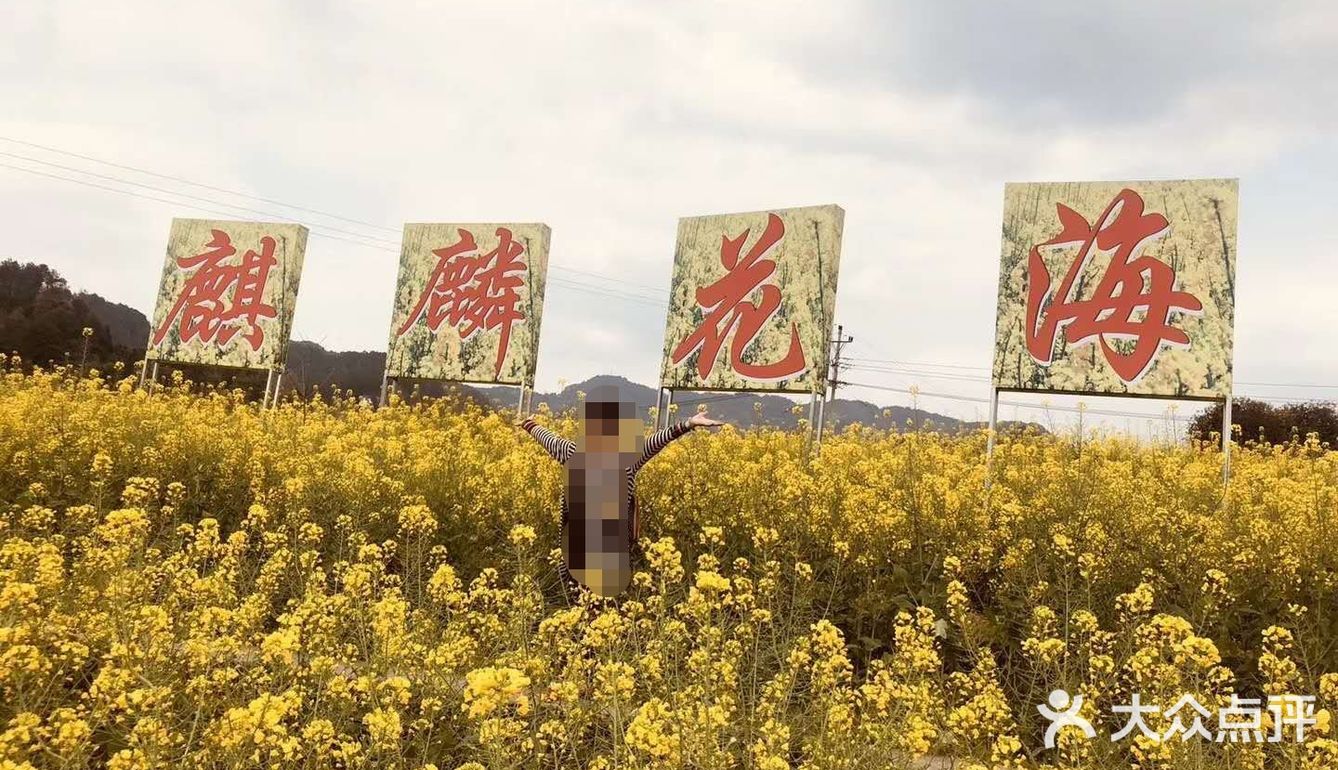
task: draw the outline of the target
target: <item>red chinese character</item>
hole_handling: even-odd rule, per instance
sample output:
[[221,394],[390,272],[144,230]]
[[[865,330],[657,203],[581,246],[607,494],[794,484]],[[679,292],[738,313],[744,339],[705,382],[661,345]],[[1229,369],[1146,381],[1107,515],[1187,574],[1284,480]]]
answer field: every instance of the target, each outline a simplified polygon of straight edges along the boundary
[[[1141,253],[1148,244],[1170,231],[1168,220],[1158,213],[1145,214],[1142,197],[1126,188],[1113,199],[1093,227],[1083,216],[1062,204],[1056,204],[1062,232],[1051,240],[1033,246],[1029,254],[1026,338],[1030,356],[1041,365],[1051,364],[1056,338],[1061,328],[1070,347],[1099,340],[1107,362],[1124,383],[1132,383],[1144,376],[1162,346],[1189,347],[1189,335],[1169,324],[1172,311],[1197,313],[1203,306],[1195,296],[1175,289],[1176,275],[1171,266]],[[1051,277],[1039,252],[1042,247],[1079,245],[1079,252],[1038,324],[1043,309],[1052,298]],[[1074,298],[1077,281],[1096,252],[1110,255],[1109,266],[1087,300]],[[1120,353],[1108,343],[1113,339],[1136,341],[1128,353]]]
[[[766,323],[779,309],[782,294],[776,286],[762,283],[775,272],[776,262],[767,257],[784,236],[784,224],[780,217],[770,213],[766,228],[757,241],[741,260],[740,253],[750,233],[748,228],[736,238],[722,237],[721,263],[729,272],[717,281],[696,291],[697,304],[708,313],[701,325],[677,345],[670,359],[676,366],[694,351],[700,349],[697,367],[700,378],[704,380],[710,376],[726,337],[734,330],[730,348],[730,363],[734,371],[747,378],[764,381],[775,381],[791,377],[804,371],[807,366],[796,325],[792,323],[789,351],[783,359],[771,364],[755,364],[744,362],[742,355]],[[760,292],[756,302],[746,300],[754,291]]]
[[469,339],[479,331],[502,328],[494,371],[499,374],[508,349],[512,323],[525,320],[518,307],[520,296],[517,290],[523,283],[522,276],[528,267],[521,257],[525,250],[508,228],[497,228],[499,242],[495,249],[481,256],[472,232],[459,228],[460,242],[432,252],[439,258],[422,294],[396,335],[403,336],[421,317],[425,318],[427,327],[435,333],[444,320],[457,327],[462,341]]
[[215,229],[204,253],[175,259],[182,270],[192,271],[175,303],[154,334],[152,345],[160,344],[176,319],[180,316],[179,337],[183,343],[195,338],[224,347],[237,333],[244,323],[250,330],[242,338],[257,352],[264,342],[264,331],[259,324],[260,318],[276,318],[276,308],[264,303],[264,292],[270,269],[278,263],[274,255],[276,241],[268,235],[260,239],[261,251],[248,250],[237,265],[224,263],[237,253],[227,232]]

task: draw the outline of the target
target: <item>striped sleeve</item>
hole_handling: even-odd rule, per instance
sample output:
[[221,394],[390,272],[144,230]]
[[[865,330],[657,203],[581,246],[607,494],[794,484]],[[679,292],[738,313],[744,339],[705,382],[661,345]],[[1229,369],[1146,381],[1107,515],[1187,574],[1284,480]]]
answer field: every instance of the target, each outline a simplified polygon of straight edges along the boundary
[[565,463],[571,456],[575,448],[572,442],[539,425],[531,418],[527,418],[522,424],[522,428],[539,442],[551,457],[561,463]]
[[692,431],[692,426],[686,421],[682,421],[658,431],[651,435],[646,441],[642,455],[633,467],[634,472],[651,459],[673,441]]

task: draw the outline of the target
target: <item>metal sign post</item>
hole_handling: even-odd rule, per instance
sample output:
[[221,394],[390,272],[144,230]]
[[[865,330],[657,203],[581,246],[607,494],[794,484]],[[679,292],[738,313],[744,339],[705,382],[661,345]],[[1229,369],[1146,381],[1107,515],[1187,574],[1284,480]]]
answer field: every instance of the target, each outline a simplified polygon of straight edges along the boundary
[[1223,401],[1222,444],[1223,464],[1222,471],[1222,477],[1224,488],[1229,485],[1231,470],[1232,404],[1232,398],[1229,394]]
[[991,460],[996,441],[997,421],[997,415],[999,400],[999,390],[992,385],[990,389],[990,394],[987,435],[987,464]]
[[999,389],[991,383],[987,435],[986,460],[986,472],[985,487],[988,491],[992,484],[992,457],[996,441],[997,425],[997,416],[999,400]]
[[816,443],[820,450],[824,432],[825,424],[825,406],[827,399],[824,397],[818,399],[817,410]]
[[267,369],[267,376],[262,393],[261,406],[263,409],[268,407],[271,390],[273,383],[274,373],[274,369]]

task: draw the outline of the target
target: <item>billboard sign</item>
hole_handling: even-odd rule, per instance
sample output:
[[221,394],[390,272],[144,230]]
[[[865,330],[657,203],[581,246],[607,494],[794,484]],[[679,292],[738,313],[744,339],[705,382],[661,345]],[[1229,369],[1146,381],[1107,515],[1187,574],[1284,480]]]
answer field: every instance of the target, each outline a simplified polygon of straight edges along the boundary
[[304,226],[292,224],[186,219],[173,219],[146,355],[149,360],[257,369],[281,369],[285,363],[308,232]]
[[1006,184],[993,383],[999,389],[1211,399],[1223,398],[1231,393],[1238,184],[1234,178],[1178,181],[1033,183]]
[[544,224],[405,224],[394,303],[386,371],[389,378],[438,379],[464,382],[532,385],[535,372],[551,230]]
[[809,393],[825,391],[828,346],[834,314],[844,214],[839,205],[820,206],[684,218],[679,223],[662,362],[661,386],[673,389]]

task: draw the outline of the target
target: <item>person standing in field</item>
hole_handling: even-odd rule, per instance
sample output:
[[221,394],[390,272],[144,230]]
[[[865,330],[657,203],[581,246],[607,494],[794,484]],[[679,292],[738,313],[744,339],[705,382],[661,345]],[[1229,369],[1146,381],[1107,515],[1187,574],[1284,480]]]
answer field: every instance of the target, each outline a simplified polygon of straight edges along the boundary
[[520,426],[540,443],[550,456],[564,466],[564,491],[561,503],[560,539],[563,561],[560,569],[564,582],[580,584],[602,598],[618,596],[632,582],[631,553],[640,533],[635,489],[636,475],[642,466],[670,443],[697,428],[717,427],[724,424],[701,412],[646,437],[634,403],[622,399],[619,389],[611,385],[594,388],[581,407],[581,431],[573,442],[526,418]]

